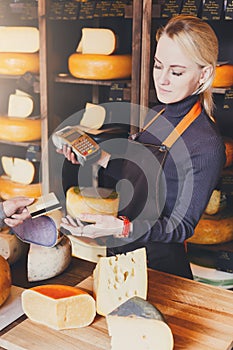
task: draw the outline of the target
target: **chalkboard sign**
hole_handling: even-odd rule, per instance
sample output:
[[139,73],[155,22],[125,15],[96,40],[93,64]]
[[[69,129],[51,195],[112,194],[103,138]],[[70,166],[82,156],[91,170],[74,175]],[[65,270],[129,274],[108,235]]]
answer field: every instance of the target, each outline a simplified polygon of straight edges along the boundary
[[81,19],[90,19],[94,18],[95,9],[96,3],[96,1],[90,0],[82,0],[82,2],[80,2],[80,6],[78,18]]
[[111,7],[111,1],[107,0],[97,0],[96,3],[94,17],[107,17],[109,16],[109,12]]
[[63,15],[64,1],[58,0],[52,0],[50,1],[49,12],[49,19],[62,19],[63,17]]
[[224,102],[223,107],[225,109],[232,110],[233,108],[233,88],[231,89],[226,90],[224,98]]
[[112,17],[123,17],[125,13],[125,7],[128,3],[128,1],[126,0],[112,0],[111,2],[111,6],[109,12],[109,16]]
[[163,18],[167,18],[180,14],[182,5],[182,0],[167,0],[163,6],[162,8],[162,12],[161,17]]
[[63,11],[63,19],[72,20],[76,20],[78,16],[79,7],[79,3],[77,1],[73,0],[74,1],[70,0],[72,1],[65,1]]
[[109,101],[112,102],[123,101],[124,99],[124,90],[126,86],[126,84],[124,83],[115,83],[111,85],[109,92]]
[[202,2],[201,0],[184,0],[183,2],[183,6],[181,12],[182,14],[186,15],[199,16],[200,12],[200,10]]
[[202,19],[207,20],[219,20],[222,18],[223,8],[223,4],[224,0],[205,0],[205,3],[203,4],[202,15]]
[[227,0],[225,14],[225,19],[228,20],[233,20],[233,0]]

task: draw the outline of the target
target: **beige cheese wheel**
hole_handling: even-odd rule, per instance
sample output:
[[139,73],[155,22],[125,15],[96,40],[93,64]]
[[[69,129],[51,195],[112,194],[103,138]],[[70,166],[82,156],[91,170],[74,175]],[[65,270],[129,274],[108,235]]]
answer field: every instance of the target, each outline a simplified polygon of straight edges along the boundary
[[20,142],[29,142],[31,141],[40,140],[41,136],[41,120],[39,119],[26,119],[18,118],[14,117],[0,116],[0,139],[5,141]]
[[233,217],[228,217],[226,218],[215,220],[212,218],[208,219],[204,218],[200,219],[195,229],[194,234],[192,237],[187,240],[188,242],[198,244],[218,244],[228,242],[232,240],[233,240]]
[[10,265],[14,264],[17,261],[23,256],[26,255],[28,245],[17,238],[14,234],[10,233],[10,232],[9,228],[5,228],[4,230],[0,231],[0,256],[2,256],[7,260]]
[[131,77],[132,59],[131,55],[109,55],[87,54],[73,53],[68,59],[68,67],[70,74],[77,78],[86,79],[100,80],[123,79]]
[[7,261],[4,257],[0,255],[0,306],[5,302],[10,294],[11,286],[11,275],[9,263]]
[[31,72],[35,74],[39,74],[39,54],[37,53],[9,53],[3,52],[5,53],[0,53],[0,74],[7,75],[22,75],[26,73],[27,72]]
[[119,197],[117,196],[114,198],[101,196],[101,190],[104,194],[105,189],[98,188],[100,195],[95,197],[95,190],[90,187],[90,188],[81,189],[81,192],[78,187],[72,187],[68,189],[66,196],[66,205],[67,213],[74,218],[78,217],[81,214],[97,214],[110,215],[117,216],[119,203]]
[[11,181],[9,177],[5,175],[1,175],[3,176],[0,176],[0,197],[4,200],[6,200],[13,197],[20,196],[25,196],[35,198],[40,197],[42,194],[42,187],[40,183],[31,184],[27,185],[18,183]]
[[22,293],[22,306],[25,313],[32,321],[36,322],[57,330],[86,327],[92,323],[96,315],[95,300],[90,294],[78,288],[64,285],[54,284],[49,285],[37,286],[27,290]]

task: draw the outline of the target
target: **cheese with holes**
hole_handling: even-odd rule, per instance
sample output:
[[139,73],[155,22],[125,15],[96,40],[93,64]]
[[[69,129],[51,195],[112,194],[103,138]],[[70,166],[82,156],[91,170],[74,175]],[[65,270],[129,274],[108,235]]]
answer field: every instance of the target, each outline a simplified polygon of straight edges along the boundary
[[30,118],[25,119],[13,117],[0,116],[0,139],[5,141],[20,142],[28,142],[38,140],[40,140],[41,136],[41,120],[39,119],[28,119]]
[[97,313],[101,315],[105,316],[111,312],[121,304],[134,296],[138,296],[146,300],[147,296],[147,267],[146,252],[145,248],[141,248],[134,251],[109,257],[101,257],[93,273],[94,282],[93,283],[93,291],[96,302]]
[[39,51],[39,31],[36,27],[18,26],[10,27],[12,26],[0,26],[0,52],[12,52],[31,53]]
[[23,310],[27,317],[33,321],[57,330],[86,327],[92,323],[96,315],[95,302],[94,298],[89,294],[81,289],[69,286],[52,284],[50,285],[37,286],[22,292],[22,304]]
[[9,97],[8,108],[8,116],[11,117],[27,118],[28,117],[32,114],[34,107],[34,103],[32,97],[28,96],[19,95],[15,94],[11,94]]
[[78,46],[76,51],[81,53],[84,54],[97,54],[108,55],[112,54],[115,50],[116,46],[116,37],[113,31],[109,29],[103,28],[82,28],[82,35],[81,40]]
[[71,245],[69,240],[65,235],[60,242],[56,246],[52,247],[46,247],[38,245],[32,244],[30,245],[30,249],[28,254],[27,271],[28,280],[31,282],[39,281],[48,279],[56,276],[63,272],[69,265],[71,261]]
[[71,235],[68,236],[71,242],[72,250],[72,256],[89,261],[96,263],[98,262],[101,257],[106,257],[106,246],[102,245],[98,245],[95,241],[95,240],[84,237],[82,238]]
[[23,159],[4,156],[0,159],[2,160],[2,165],[3,169],[8,176],[9,176],[11,181],[17,182],[21,184],[25,184],[27,185],[31,183],[33,181],[35,173],[35,168],[32,162]]
[[83,116],[80,122],[80,125],[86,128],[91,129],[97,129],[101,128],[105,120],[106,115],[106,111],[104,107],[100,105],[90,103],[86,103],[85,110],[85,111],[83,114]]
[[226,194],[219,190],[215,190],[213,191],[207,206],[205,210],[205,213],[209,215],[214,215],[226,208],[227,202]]
[[11,265],[15,263],[17,261],[24,255],[26,255],[27,247],[27,245],[21,241],[13,234],[9,233],[9,229],[5,229],[2,231],[0,231],[0,255],[4,257],[8,262]]
[[2,52],[4,53],[0,53],[0,74],[5,75],[22,75],[26,73],[26,72],[30,72],[35,74],[39,74],[39,54],[37,53],[16,53],[14,52],[10,53]]
[[74,187],[70,187],[66,193],[66,205],[67,213],[74,218],[78,217],[81,214],[100,214],[117,216],[119,203],[119,198],[118,193],[110,189],[88,187],[84,188]]
[[0,297],[0,306],[5,302],[10,294],[11,288],[11,273],[9,264],[6,259],[2,256],[0,255]]
[[0,177],[0,197],[4,200],[18,196],[23,196],[35,198],[40,197],[42,194],[42,187],[41,183],[34,183],[27,185],[15,182],[11,180],[8,176],[4,175],[3,175],[1,176]]
[[123,79],[130,78],[131,74],[132,64],[132,59],[131,55],[106,55],[88,54],[74,53],[69,56],[68,61],[68,68],[71,75],[77,78],[86,79],[100,80]]
[[153,305],[139,297],[133,297],[121,305],[109,314],[106,317],[109,335],[111,336],[111,350],[128,350],[130,343],[130,348],[136,350],[172,350],[174,346],[173,334],[170,328],[166,322],[161,312]]

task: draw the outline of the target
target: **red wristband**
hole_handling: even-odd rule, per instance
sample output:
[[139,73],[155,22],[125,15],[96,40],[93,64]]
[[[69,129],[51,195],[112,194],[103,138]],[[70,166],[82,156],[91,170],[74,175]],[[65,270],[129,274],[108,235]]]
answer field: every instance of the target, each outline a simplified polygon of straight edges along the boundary
[[128,237],[130,232],[130,220],[125,216],[119,216],[118,218],[122,220],[123,220],[123,230],[121,235],[124,237]]

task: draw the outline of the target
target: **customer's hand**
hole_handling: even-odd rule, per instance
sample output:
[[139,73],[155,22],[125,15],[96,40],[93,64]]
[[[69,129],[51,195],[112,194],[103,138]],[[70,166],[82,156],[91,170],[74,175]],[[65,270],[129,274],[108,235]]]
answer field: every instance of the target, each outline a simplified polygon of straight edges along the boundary
[[3,210],[6,216],[7,217],[3,220],[8,226],[12,227],[16,226],[20,224],[26,219],[30,217],[30,213],[28,211],[26,207],[34,202],[34,198],[25,197],[21,196],[23,197],[17,197],[9,199],[3,202]]
[[73,164],[80,164],[77,160],[75,153],[73,152],[72,151],[71,147],[67,146],[68,145],[63,145],[63,148],[61,149],[56,149],[56,152],[60,154],[63,154],[67,159],[68,160]]
[[[62,227],[69,231],[72,235],[82,237],[88,237],[94,239],[99,237],[103,237],[112,235],[116,237],[121,237],[124,225],[123,221],[113,216],[107,215],[84,214],[80,214],[78,218],[74,219],[68,215],[64,218],[62,218],[61,227]],[[93,222],[84,226],[83,222]]]

